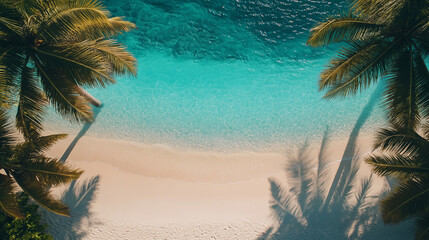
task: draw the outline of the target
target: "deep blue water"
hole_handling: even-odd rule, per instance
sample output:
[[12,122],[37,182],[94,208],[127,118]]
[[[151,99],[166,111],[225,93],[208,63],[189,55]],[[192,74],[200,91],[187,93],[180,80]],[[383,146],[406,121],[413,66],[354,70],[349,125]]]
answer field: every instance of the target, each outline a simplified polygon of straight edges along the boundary
[[[311,27],[328,16],[347,9],[346,1],[308,0],[262,0],[258,1],[240,0],[104,0],[113,16],[122,16],[138,25],[138,29],[119,38],[138,59],[138,78],[118,77],[118,83],[105,89],[89,89],[92,94],[104,102],[104,106],[88,134],[97,136],[126,139],[142,142],[210,149],[252,149],[278,143],[302,142],[306,138],[319,138],[327,125],[338,137],[348,134],[374,89],[374,87],[353,98],[329,100],[322,100],[323,93],[319,92],[317,83],[320,72],[340,46],[314,49],[305,45]],[[82,126],[69,124],[57,116],[50,116],[50,128],[67,130],[78,132]],[[379,106],[364,127],[364,131],[375,128],[385,120]]]

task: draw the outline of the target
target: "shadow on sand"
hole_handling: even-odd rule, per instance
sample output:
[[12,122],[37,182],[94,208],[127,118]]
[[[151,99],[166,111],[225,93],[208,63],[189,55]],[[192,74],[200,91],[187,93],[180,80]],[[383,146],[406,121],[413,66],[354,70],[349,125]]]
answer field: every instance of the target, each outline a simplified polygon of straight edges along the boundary
[[76,145],[79,140],[83,137],[90,128],[95,121],[103,106],[102,104],[100,107],[94,107],[93,110],[93,116],[94,120],[93,121],[89,123],[85,123],[81,130],[76,136],[70,144],[62,156],[61,155],[60,161],[65,162]]
[[[83,239],[87,234],[86,230],[100,223],[91,217],[90,207],[95,198],[100,179],[100,176],[97,176],[78,182],[76,180],[72,181],[69,187],[62,194],[61,201],[67,205],[70,209],[71,217],[66,217],[58,215],[43,209],[41,212],[44,220],[48,225],[47,231],[52,235],[54,239],[65,240],[76,240]],[[93,108],[94,117],[94,121],[85,124],[77,135],[70,144],[60,159],[60,161],[65,162],[78,142],[86,133],[90,128],[94,122],[101,110],[102,106],[97,108]]]
[[378,193],[374,196],[370,196],[373,182],[373,176],[362,178],[358,177],[358,173],[361,159],[358,157],[356,144],[360,130],[369,117],[380,96],[384,86],[380,83],[360,115],[350,135],[344,152],[334,178],[330,179],[327,173],[327,151],[329,140],[329,129],[327,128],[323,136],[318,159],[312,159],[309,154],[308,143],[303,144],[299,149],[298,153],[288,159],[286,173],[289,189],[273,179],[269,179],[271,195],[270,204],[275,223],[259,236],[257,240],[283,240],[292,239],[296,240],[331,239],[339,240],[344,239],[413,239],[412,223],[406,222],[399,226],[385,226],[382,222],[378,209],[378,198],[382,197],[390,188],[387,184],[384,192]]
[[84,238],[87,234],[86,229],[90,229],[99,223],[91,217],[90,205],[94,201],[100,178],[98,175],[78,184],[76,181],[72,182],[67,190],[62,194],[61,201],[67,205],[70,209],[71,217],[66,217],[55,214],[42,209],[43,218],[48,225],[47,231],[52,234],[54,239],[65,240],[78,240]]

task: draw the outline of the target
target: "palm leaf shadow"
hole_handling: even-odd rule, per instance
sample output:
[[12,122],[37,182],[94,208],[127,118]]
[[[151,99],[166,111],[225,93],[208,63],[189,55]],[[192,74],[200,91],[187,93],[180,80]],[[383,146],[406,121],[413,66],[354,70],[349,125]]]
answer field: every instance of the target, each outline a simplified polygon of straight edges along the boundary
[[95,176],[79,184],[75,181],[72,182],[67,190],[63,192],[61,199],[70,209],[71,217],[66,217],[54,214],[45,210],[42,212],[43,218],[48,225],[47,231],[56,239],[65,240],[76,240],[83,239],[87,234],[87,230],[100,223],[96,221],[92,218],[90,208],[91,204],[95,199],[100,179],[100,176]]
[[327,151],[329,140],[329,127],[324,133],[318,159],[314,161],[308,156],[308,143],[300,147],[298,153],[288,159],[288,166],[286,173],[288,184],[294,186],[287,190],[274,179],[269,179],[271,195],[270,208],[276,222],[259,236],[257,240],[279,240],[294,239],[298,240],[315,239],[388,239],[412,239],[411,230],[411,225],[405,224],[401,227],[383,226],[378,210],[378,204],[374,196],[369,196],[373,180],[372,176],[366,179],[360,179],[360,188],[356,187],[357,175],[359,168],[360,160],[356,146],[359,133],[377,103],[383,89],[383,84],[379,84],[361,113],[350,135],[339,166],[333,179],[329,179],[327,173]]

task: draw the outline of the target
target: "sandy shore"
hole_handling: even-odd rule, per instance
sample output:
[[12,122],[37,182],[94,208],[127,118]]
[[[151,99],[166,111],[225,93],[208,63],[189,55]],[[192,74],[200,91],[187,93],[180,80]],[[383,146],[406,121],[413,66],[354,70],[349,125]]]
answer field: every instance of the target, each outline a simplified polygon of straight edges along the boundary
[[[55,193],[71,207],[73,218],[65,218],[46,214],[51,231],[56,239],[243,239],[254,239],[273,223],[269,208],[270,192],[268,178],[284,179],[286,162],[295,148],[291,146],[275,153],[265,153],[243,152],[231,154],[209,152],[181,151],[164,146],[156,146],[116,140],[87,137],[82,137],[76,142],[75,136],[69,136],[66,140],[60,141],[47,154],[57,157],[67,156],[66,162],[85,171],[81,178],[69,188],[56,189]],[[329,167],[335,171],[341,158],[348,140],[332,142],[328,150]],[[363,155],[371,150],[372,136],[360,137],[357,146]],[[316,160],[320,143],[311,143],[310,153]],[[371,173],[367,165],[363,163],[360,172],[364,175]],[[383,180],[379,180],[380,186]]]

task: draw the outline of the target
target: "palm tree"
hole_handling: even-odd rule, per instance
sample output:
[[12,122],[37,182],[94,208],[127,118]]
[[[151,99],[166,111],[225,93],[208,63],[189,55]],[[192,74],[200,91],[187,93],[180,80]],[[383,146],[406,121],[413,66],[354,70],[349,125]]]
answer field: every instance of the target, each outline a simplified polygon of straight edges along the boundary
[[2,109],[0,112],[0,209],[13,217],[20,218],[26,217],[20,212],[14,192],[16,191],[16,184],[33,199],[39,204],[48,210],[60,215],[69,216],[69,210],[62,202],[52,197],[51,193],[48,189],[52,186],[60,186],[78,178],[82,172],[81,170],[68,167],[58,160],[44,156],[42,152],[46,150],[53,144],[67,135],[61,134],[37,137],[30,141],[25,141],[21,143],[16,143],[10,132],[10,127],[6,119],[6,115]]
[[316,47],[323,46],[339,42],[345,42],[345,46],[339,51],[338,56],[332,59],[330,65],[321,74],[319,84],[320,90],[327,90],[325,98],[353,95],[362,90],[376,83],[380,78],[384,78],[386,82],[386,89],[384,93],[384,100],[389,111],[388,116],[390,122],[403,128],[414,129],[418,127],[421,118],[429,117],[429,72],[424,62],[429,52],[429,1],[425,0],[356,0],[352,3],[350,13],[327,19],[312,29],[307,44]]
[[379,133],[376,143],[376,149],[380,151],[366,159],[367,163],[373,166],[374,172],[382,176],[394,176],[398,182],[391,192],[381,201],[381,206],[382,216],[385,223],[396,224],[410,218],[417,217],[416,235],[416,239],[429,239],[429,124],[421,130],[422,134],[402,128],[397,126],[386,129],[382,129]]
[[100,102],[92,98],[81,86],[94,87],[103,87],[116,81],[112,78],[116,74],[136,74],[135,64],[136,60],[123,46],[111,38],[135,28],[134,24],[117,17],[109,17],[109,12],[104,8],[99,0],[0,0],[0,99],[2,104],[7,101],[17,102],[16,126],[23,134],[26,139],[40,136],[44,112],[44,106],[49,102],[62,116],[78,122],[88,122],[92,120],[92,113],[89,102],[99,106]]

